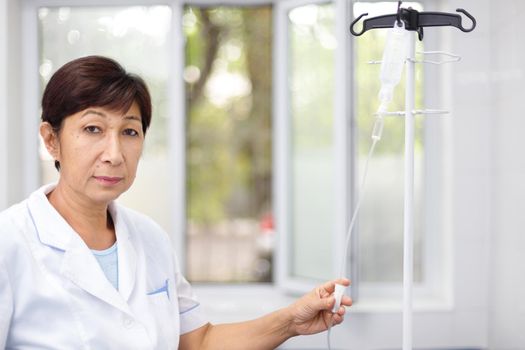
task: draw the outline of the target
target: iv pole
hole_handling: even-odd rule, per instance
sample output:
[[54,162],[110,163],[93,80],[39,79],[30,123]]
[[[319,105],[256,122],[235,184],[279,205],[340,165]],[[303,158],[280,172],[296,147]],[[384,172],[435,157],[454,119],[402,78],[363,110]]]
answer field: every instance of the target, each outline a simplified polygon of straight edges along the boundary
[[414,33],[410,33],[411,39],[409,42],[408,56],[406,62],[406,80],[405,103],[405,147],[404,170],[404,223],[403,274],[403,350],[412,350],[412,334],[413,324],[412,320],[413,280],[413,252],[414,230],[414,162],[415,119],[413,113],[415,105],[415,42]]
[[[463,9],[457,9],[457,11],[466,15],[472,22],[471,28],[463,28],[460,15],[440,12],[419,12],[410,8],[406,9],[400,7],[403,1],[399,1],[397,14],[379,16],[363,20],[363,29],[359,32],[354,31],[354,25],[367,14],[362,14],[353,21],[350,27],[351,34],[359,36],[368,30],[378,28],[390,28],[396,19],[398,23],[402,19],[405,23],[405,29],[412,31],[406,63],[405,119],[405,147],[404,170],[404,217],[403,248],[403,344],[402,350],[412,350],[413,334],[413,271],[414,213],[414,161],[415,119],[414,114],[430,114],[436,111],[415,111],[415,43],[416,39],[414,36],[417,32],[419,40],[423,40],[423,27],[446,26],[454,26],[464,32],[470,32],[476,27],[476,19]],[[445,62],[422,61],[429,63],[440,64]],[[441,53],[450,56],[455,56],[445,53]]]

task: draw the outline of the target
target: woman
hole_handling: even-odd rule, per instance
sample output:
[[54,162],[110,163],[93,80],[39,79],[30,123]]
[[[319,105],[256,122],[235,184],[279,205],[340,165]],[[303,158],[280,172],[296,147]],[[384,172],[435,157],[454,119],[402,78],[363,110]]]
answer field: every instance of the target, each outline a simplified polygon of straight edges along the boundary
[[[349,285],[349,280],[332,281],[320,286],[291,305],[255,320],[233,324],[213,325],[207,322],[188,283],[181,274],[166,233],[149,218],[113,202],[132,185],[151,118],[151,103],[149,93],[142,79],[128,73],[115,61],[100,56],[91,56],[75,60],[63,66],[53,75],[43,94],[40,134],[60,173],[58,183],[45,186],[35,192],[27,199],[0,214],[0,346],[15,349],[37,348],[44,349],[273,349],[290,337],[302,334],[311,334],[326,330],[329,324],[338,324],[343,321],[344,307],[332,315],[334,282]],[[351,299],[344,296],[342,304],[350,307]]]

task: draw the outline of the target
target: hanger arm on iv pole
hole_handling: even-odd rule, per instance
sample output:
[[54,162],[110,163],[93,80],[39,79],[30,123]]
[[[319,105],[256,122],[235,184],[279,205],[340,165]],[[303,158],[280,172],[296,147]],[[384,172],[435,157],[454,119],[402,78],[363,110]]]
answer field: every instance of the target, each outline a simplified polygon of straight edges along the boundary
[[361,31],[357,32],[354,27],[362,18],[368,15],[367,13],[362,14],[353,21],[350,26],[350,31],[354,36],[359,36],[369,30],[379,28],[391,28],[394,21],[403,21],[407,30],[417,31],[420,40],[423,40],[423,27],[452,26],[457,28],[464,32],[471,32],[476,26],[476,19],[465,10],[458,8],[456,11],[463,14],[471,20],[472,24],[470,28],[463,27],[461,15],[452,13],[438,12],[422,12],[409,8],[399,8],[397,14],[383,15],[365,19],[363,22]]

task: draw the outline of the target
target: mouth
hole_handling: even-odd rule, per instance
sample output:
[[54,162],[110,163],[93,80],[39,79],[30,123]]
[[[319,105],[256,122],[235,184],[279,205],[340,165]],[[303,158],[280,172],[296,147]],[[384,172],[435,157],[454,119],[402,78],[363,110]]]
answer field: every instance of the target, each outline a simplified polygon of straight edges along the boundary
[[122,181],[123,179],[123,177],[119,177],[101,176],[94,176],[95,179],[100,183],[104,185],[114,185]]

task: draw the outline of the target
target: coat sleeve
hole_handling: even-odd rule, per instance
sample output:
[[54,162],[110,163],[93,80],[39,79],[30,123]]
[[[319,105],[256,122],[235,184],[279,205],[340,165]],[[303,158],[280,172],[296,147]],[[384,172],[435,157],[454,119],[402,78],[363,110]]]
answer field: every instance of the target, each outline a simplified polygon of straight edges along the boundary
[[198,299],[192,290],[190,283],[183,276],[179,268],[178,259],[173,252],[173,256],[175,271],[175,284],[179,308],[180,330],[181,335],[192,331],[203,326],[208,323],[207,317],[204,313]]
[[10,327],[13,310],[13,294],[8,276],[7,269],[5,265],[0,259],[0,348],[5,348]]

